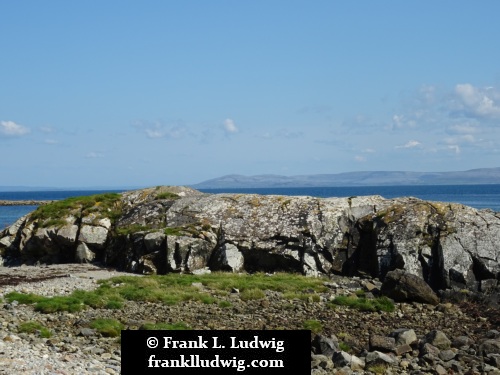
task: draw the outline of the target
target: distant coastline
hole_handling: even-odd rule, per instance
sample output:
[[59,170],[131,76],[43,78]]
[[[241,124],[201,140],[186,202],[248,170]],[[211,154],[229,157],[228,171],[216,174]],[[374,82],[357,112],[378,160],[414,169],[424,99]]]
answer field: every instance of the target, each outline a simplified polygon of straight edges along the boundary
[[44,205],[53,202],[53,200],[0,200],[0,206],[23,206]]
[[500,184],[500,168],[483,168],[464,171],[446,172],[422,172],[400,171],[373,171],[351,172],[332,174],[300,175],[296,176],[266,175],[245,176],[241,175],[228,175],[201,182],[190,186],[196,189],[246,188],[299,188],[322,187],[350,187],[373,186],[416,186],[439,185],[477,185]]

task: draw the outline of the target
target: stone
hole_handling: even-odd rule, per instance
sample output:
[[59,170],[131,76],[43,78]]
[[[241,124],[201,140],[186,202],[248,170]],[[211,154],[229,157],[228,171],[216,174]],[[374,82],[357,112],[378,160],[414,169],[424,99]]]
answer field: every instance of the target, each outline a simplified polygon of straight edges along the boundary
[[412,352],[413,348],[410,345],[406,344],[401,344],[403,345],[399,345],[395,348],[394,353],[398,356],[400,356],[406,353],[408,353]]
[[145,235],[143,241],[148,254],[156,251],[160,251],[161,247],[161,246],[164,242],[166,237],[164,233],[162,232],[151,232],[153,233],[148,233]]
[[378,351],[373,351],[375,352],[369,352],[367,355],[365,360],[367,364],[382,363],[391,365],[395,363],[394,358],[386,354],[382,353]]
[[74,244],[77,238],[79,227],[76,225],[72,225],[68,224],[63,226],[57,230],[57,235],[56,240],[62,244],[65,245],[70,245]]
[[369,340],[369,351],[378,351],[387,352],[394,351],[395,349],[395,339],[392,337],[388,337],[379,335],[375,335],[371,334]]
[[87,246],[91,246],[100,249],[104,248],[107,240],[109,231],[105,228],[97,226],[83,225],[80,230],[78,240],[87,244]]
[[331,358],[335,352],[340,351],[338,339],[333,335],[328,337],[321,335],[316,335],[312,342],[312,346],[316,353],[325,355]]
[[467,346],[467,347],[474,344],[474,340],[471,338],[467,336],[458,336],[453,339],[451,345],[454,348],[461,348]]
[[447,349],[449,350],[442,350],[438,355],[440,359],[446,362],[454,359],[456,355],[456,354],[453,350]]
[[225,243],[213,252],[212,258],[210,262],[210,268],[213,270],[219,270],[233,272],[241,272],[244,268],[244,259],[243,255],[235,245],[229,243]]
[[86,337],[90,336],[94,336],[98,333],[97,332],[95,329],[87,328],[81,328],[79,331],[79,335],[82,336],[86,336]]
[[76,250],[75,255],[75,262],[80,263],[88,263],[92,262],[95,258],[95,253],[89,249],[86,243],[79,243]]
[[425,342],[430,344],[436,347],[441,350],[445,350],[450,348],[451,346],[451,342],[445,334],[441,331],[437,330],[433,330],[426,335],[424,339]]
[[365,367],[365,362],[360,358],[354,355],[352,355],[343,351],[338,351],[333,354],[332,360],[334,364],[335,368],[342,368],[342,369],[346,368],[353,371],[362,371]]
[[311,354],[311,368],[331,369],[333,366],[332,359],[324,355],[320,354]]
[[439,304],[439,298],[426,282],[420,278],[403,270],[397,269],[398,270],[391,271],[387,273],[381,288],[381,293],[397,302],[417,302],[435,305]]
[[487,356],[489,354],[500,354],[500,340],[492,339],[489,339],[482,341],[479,346],[479,351],[483,356]]
[[418,340],[417,336],[414,330],[412,329],[401,328],[391,332],[389,336],[394,338],[395,340],[396,345],[411,345],[415,344]]
[[442,365],[438,364],[435,368],[435,371],[437,375],[444,375],[448,374],[448,372]]

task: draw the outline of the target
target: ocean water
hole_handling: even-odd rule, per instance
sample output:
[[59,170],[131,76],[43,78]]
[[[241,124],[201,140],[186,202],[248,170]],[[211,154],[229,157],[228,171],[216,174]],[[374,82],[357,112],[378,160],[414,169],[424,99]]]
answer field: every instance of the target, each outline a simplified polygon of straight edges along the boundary
[[[324,197],[342,197],[372,195],[380,195],[386,198],[409,196],[431,201],[452,202],[461,203],[479,209],[491,209],[500,213],[500,185],[432,185],[428,186],[381,186],[335,187],[307,188],[249,188],[227,189],[199,189],[208,193],[241,193],[271,195],[305,196]],[[80,191],[48,191],[26,192],[0,192],[0,200],[57,200],[75,196],[91,195],[106,192],[121,192],[121,190],[105,191],[84,190]],[[0,206],[0,230],[13,223],[22,216],[34,210],[37,206]]]

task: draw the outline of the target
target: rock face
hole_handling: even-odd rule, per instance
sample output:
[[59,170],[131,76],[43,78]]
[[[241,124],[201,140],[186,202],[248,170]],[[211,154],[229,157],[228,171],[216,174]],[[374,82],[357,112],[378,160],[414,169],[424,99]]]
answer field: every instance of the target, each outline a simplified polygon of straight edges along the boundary
[[425,281],[434,291],[449,288],[480,290],[497,290],[500,277],[500,214],[484,210],[480,211],[458,204],[428,202],[413,198],[385,199],[379,196],[340,198],[326,198],[278,196],[262,196],[251,194],[207,194],[185,187],[159,187],[52,203],[40,208],[0,233],[0,255],[6,265],[18,263],[44,263],[97,261],[126,270],[146,273],[191,272],[207,268],[214,270],[238,271],[287,271],[313,275],[334,273],[339,274],[377,277],[383,280],[389,271],[400,269]]

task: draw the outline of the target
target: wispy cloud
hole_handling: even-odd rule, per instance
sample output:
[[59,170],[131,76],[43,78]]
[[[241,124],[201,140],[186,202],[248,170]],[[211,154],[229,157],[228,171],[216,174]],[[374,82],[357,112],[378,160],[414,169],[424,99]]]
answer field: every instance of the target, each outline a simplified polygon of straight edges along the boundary
[[40,128],[38,129],[42,132],[47,134],[52,133],[56,130],[55,129],[49,126],[43,126],[39,127]]
[[153,139],[165,138],[172,139],[177,139],[182,137],[187,131],[186,126],[180,121],[172,123],[164,123],[159,121],[152,123],[145,121],[137,121],[133,123],[134,127],[145,133],[148,138]]
[[84,157],[92,159],[97,158],[103,158],[104,156],[104,154],[97,152],[90,152]]
[[12,121],[0,121],[0,134],[2,134],[6,136],[16,137],[26,135],[26,134],[30,133],[30,129],[26,127],[16,123]]
[[59,142],[59,141],[52,139],[45,139],[44,142],[46,144],[55,145],[53,144],[58,144]]
[[413,140],[411,140],[406,143],[406,144],[398,146],[395,147],[398,149],[409,149],[414,148],[422,145],[421,144],[419,141]]
[[475,87],[471,84],[465,83],[467,84],[457,84],[454,91],[455,97],[456,110],[463,115],[467,117],[485,119],[500,119],[500,92],[491,87],[483,88]]
[[228,118],[224,120],[224,129],[227,134],[233,134],[239,132],[239,130],[234,121],[234,120]]

